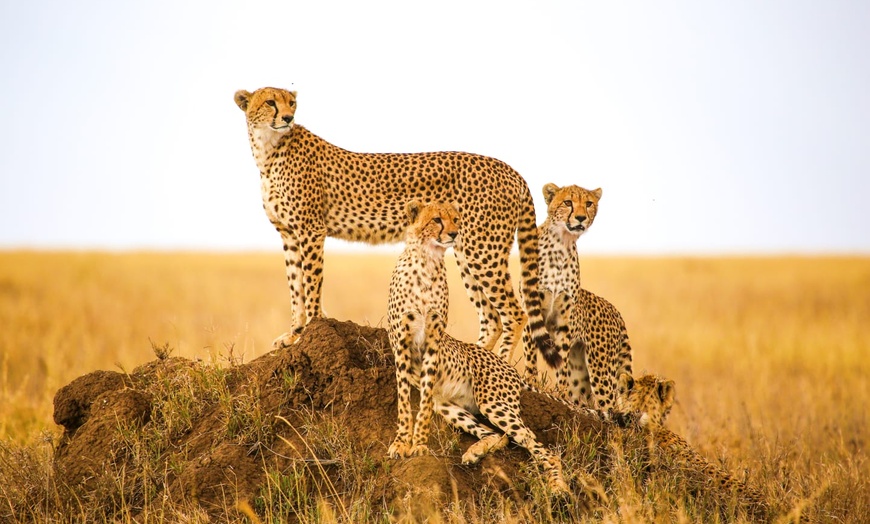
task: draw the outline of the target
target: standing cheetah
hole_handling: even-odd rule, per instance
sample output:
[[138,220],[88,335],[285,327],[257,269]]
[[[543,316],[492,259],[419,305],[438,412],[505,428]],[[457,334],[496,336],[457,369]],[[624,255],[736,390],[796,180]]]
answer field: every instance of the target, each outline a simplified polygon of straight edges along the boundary
[[275,339],[274,346],[281,347],[293,343],[309,321],[322,316],[321,295],[324,238],[331,237],[374,244],[401,241],[407,222],[403,206],[412,199],[460,203],[466,217],[461,237],[454,242],[457,260],[468,295],[479,313],[479,344],[506,357],[520,340],[526,317],[514,292],[507,260],[516,233],[522,270],[521,289],[535,345],[553,359],[559,359],[558,353],[548,349],[552,343],[543,324],[538,289],[538,251],[534,204],[525,180],[505,163],[489,157],[459,152],[441,152],[406,154],[384,153],[369,154],[346,151],[295,124],[296,92],[267,87],[251,92],[238,90],[233,99],[246,116],[250,145],[260,173],[263,204],[267,216],[282,236],[288,284],[291,292],[291,331]]
[[[564,361],[565,365],[558,371],[558,389],[568,400],[604,411],[613,408],[617,390],[617,377],[622,373],[632,374],[632,354],[626,327],[621,314],[609,301],[582,288],[576,241],[593,224],[602,192],[600,188],[591,191],[575,185],[560,188],[553,184],[545,184],[543,191],[548,208],[548,216],[538,229],[540,251],[542,304],[548,330],[556,341],[553,349],[561,354],[559,358],[545,355],[547,361]],[[526,374],[530,380],[537,377],[537,354],[529,343],[526,350]],[[532,334],[526,332],[524,339]]]
[[[448,308],[448,291],[443,252],[457,241],[460,228],[456,206],[437,203],[424,206],[413,200],[407,207],[410,225],[407,230],[406,247],[398,259],[390,284],[388,319],[390,343],[395,357],[398,394],[398,427],[396,437],[387,451],[393,459],[426,453],[432,412],[436,410],[454,427],[473,434],[480,439],[463,454],[462,461],[466,464],[476,463],[487,453],[504,447],[510,438],[527,449],[544,470],[550,487],[555,492],[565,492],[568,488],[563,478],[560,458],[538,442],[533,432],[526,427],[520,417],[520,392],[531,388],[510,365],[492,352],[472,344],[460,342],[445,333]],[[410,396],[412,384],[420,389],[420,405],[415,424],[412,418]],[[476,421],[475,414],[483,414],[503,435]]]

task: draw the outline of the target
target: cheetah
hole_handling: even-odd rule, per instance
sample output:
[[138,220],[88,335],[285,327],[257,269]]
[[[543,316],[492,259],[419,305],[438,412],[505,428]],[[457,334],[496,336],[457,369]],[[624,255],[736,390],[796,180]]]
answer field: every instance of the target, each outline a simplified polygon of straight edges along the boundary
[[[447,202],[455,201],[464,208],[465,219],[461,237],[456,238],[454,250],[467,293],[479,315],[479,344],[506,358],[520,339],[527,314],[535,345],[554,360],[560,356],[547,348],[553,344],[543,324],[538,289],[538,251],[534,203],[525,179],[501,160],[464,152],[398,153],[356,153],[337,147],[295,122],[296,92],[266,86],[251,93],[241,89],[234,94],[235,103],[245,113],[251,150],[260,172],[262,201],[267,217],[282,237],[288,286],[291,293],[291,330],[273,341],[276,348],[292,344],[310,320],[322,316],[321,293],[323,274],[323,249],[325,236],[374,244],[401,241],[407,224],[404,205],[412,199]],[[508,267],[508,258],[516,234],[521,264],[521,292],[526,313],[517,301]]]
[[651,430],[661,428],[670,412],[675,399],[675,385],[673,381],[649,374],[636,379],[629,373],[624,372],[617,378],[618,390],[615,405],[615,411],[625,414],[633,413],[637,415],[637,421],[640,426]]
[[[560,357],[544,356],[547,361],[562,361],[566,363],[558,370],[558,390],[567,400],[606,412],[613,408],[616,394],[616,381],[619,373],[632,373],[632,350],[624,321],[618,310],[607,300],[581,287],[576,241],[594,222],[602,192],[600,188],[591,191],[575,185],[561,188],[553,184],[545,184],[543,192],[548,209],[547,219],[538,227],[542,304],[547,328],[556,343],[552,350],[560,352]],[[526,344],[526,378],[532,380],[537,378],[537,352],[531,344]],[[530,333],[524,333],[524,340],[530,339]]]
[[[446,249],[455,245],[460,235],[460,216],[455,204],[434,203],[425,205],[413,200],[406,205],[409,221],[405,247],[396,264],[390,283],[388,314],[388,333],[396,364],[398,411],[398,427],[396,436],[387,453],[393,458],[414,456],[426,453],[432,414],[435,410],[454,427],[472,434],[480,439],[461,456],[464,464],[476,464],[485,454],[504,448],[510,438],[528,450],[544,471],[550,488],[555,492],[566,492],[568,487],[563,478],[560,457],[541,444],[520,418],[520,392],[531,388],[506,361],[487,349],[459,341],[445,333],[448,309],[448,292],[444,254]],[[420,407],[415,422],[412,418],[410,397],[412,384],[420,390]],[[478,422],[475,414],[482,414],[501,434]]]
[[637,424],[648,432],[650,450],[654,461],[660,461],[662,456],[671,457],[678,469],[688,472],[696,472],[703,489],[729,499],[733,496],[741,507],[757,518],[764,520],[768,517],[769,507],[765,498],[761,493],[744,481],[735,477],[719,465],[711,463],[694,449],[680,436],[663,426],[675,399],[675,389],[674,382],[649,374],[635,380],[629,373],[621,373],[618,379],[619,394],[616,402],[617,410],[623,413],[634,413],[638,415]]

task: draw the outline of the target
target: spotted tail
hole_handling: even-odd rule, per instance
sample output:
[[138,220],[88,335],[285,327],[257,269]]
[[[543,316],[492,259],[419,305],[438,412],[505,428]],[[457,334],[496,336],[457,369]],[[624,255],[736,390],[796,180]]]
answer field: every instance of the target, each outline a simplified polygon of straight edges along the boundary
[[539,289],[539,245],[535,214],[534,203],[528,187],[524,185],[523,205],[517,230],[517,239],[521,269],[521,290],[524,304],[533,341],[541,355],[550,367],[556,368],[562,364],[562,357],[546,329],[542,311],[542,299]]

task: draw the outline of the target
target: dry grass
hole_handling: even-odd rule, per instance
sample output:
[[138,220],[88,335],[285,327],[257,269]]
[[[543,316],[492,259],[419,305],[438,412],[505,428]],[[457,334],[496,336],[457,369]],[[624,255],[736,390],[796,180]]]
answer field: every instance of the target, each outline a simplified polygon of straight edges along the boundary
[[[676,380],[678,403],[668,424],[712,460],[720,460],[729,470],[742,471],[769,496],[800,501],[815,493],[815,519],[857,522],[870,512],[870,466],[867,461],[870,335],[870,258],[790,258],[586,258],[582,267],[585,286],[613,302],[625,316],[635,353],[635,370],[658,373]],[[210,360],[251,359],[268,351],[271,339],[284,331],[288,302],[281,255],[130,254],[0,252],[0,374],[0,441],[18,446],[37,457],[41,439],[56,435],[51,402],[55,391],[76,377],[97,369],[130,369],[155,357],[152,348],[168,342],[178,356]],[[330,317],[383,326],[393,255],[357,256],[328,253],[323,304]],[[476,338],[476,317],[459,284],[454,265],[449,264],[452,280],[451,333],[468,341]]]

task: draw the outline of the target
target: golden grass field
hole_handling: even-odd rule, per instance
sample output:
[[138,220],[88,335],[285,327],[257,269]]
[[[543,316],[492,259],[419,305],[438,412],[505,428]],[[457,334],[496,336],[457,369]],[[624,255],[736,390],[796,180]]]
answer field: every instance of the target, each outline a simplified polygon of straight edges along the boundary
[[[584,286],[614,303],[624,316],[632,342],[636,375],[647,370],[676,380],[678,402],[667,424],[707,457],[745,475],[763,488],[768,480],[788,483],[771,492],[800,493],[803,501],[826,496],[829,506],[846,508],[837,521],[861,522],[870,515],[870,465],[867,460],[870,426],[870,257],[620,258],[585,257],[581,262]],[[38,252],[2,252],[0,260],[0,441],[22,446],[39,446],[60,434],[52,419],[52,398],[58,388],[95,369],[128,370],[154,358],[153,345],[169,344],[178,356],[216,361],[229,358],[250,360],[269,351],[271,340],[285,330],[289,304],[281,254],[250,254]],[[374,326],[384,326],[388,283],[395,255],[353,255],[327,252],[323,304],[328,316]],[[454,263],[447,261],[452,281],[450,332],[461,339],[476,341],[477,318],[463,292]]]

